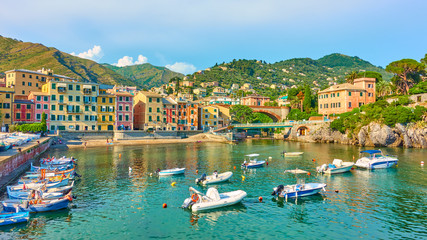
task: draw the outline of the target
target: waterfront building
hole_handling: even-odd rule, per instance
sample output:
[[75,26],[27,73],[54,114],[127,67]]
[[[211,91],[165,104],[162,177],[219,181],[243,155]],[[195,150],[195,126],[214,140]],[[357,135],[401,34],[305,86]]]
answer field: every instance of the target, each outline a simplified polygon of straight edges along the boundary
[[177,107],[178,105],[176,101],[170,97],[166,97],[168,98],[162,98],[163,108],[163,121],[166,125],[165,130],[173,131],[177,130],[177,118],[178,120],[177,114],[178,110]]
[[115,112],[116,116],[115,117],[116,120],[115,125],[115,129],[120,130],[133,130],[133,100],[134,96],[128,92],[116,92],[114,93],[115,97],[115,101],[116,103]]
[[49,120],[50,112],[50,96],[48,93],[44,92],[31,92],[29,96],[28,95],[28,100],[32,101],[34,104],[34,108],[35,122],[41,122],[43,112],[44,113],[46,114],[46,121],[47,129],[50,129],[50,118]]
[[40,90],[43,85],[49,81],[53,80],[58,81],[64,81],[66,80],[71,81],[76,80],[65,76],[54,74],[52,70],[43,68],[43,69],[37,71],[33,71],[24,69],[17,69],[5,71],[6,79],[6,87],[10,87],[15,89],[15,96],[28,96],[32,90],[36,92]]
[[218,126],[219,109],[215,106],[205,106],[200,108],[199,114],[199,118],[200,120],[199,125],[203,131],[208,131],[212,129],[216,129]]
[[114,124],[115,126],[116,116],[115,112],[116,108],[116,96],[110,93],[105,89],[99,89],[99,94],[97,97],[97,130],[113,130],[115,129]]
[[176,100],[178,108],[177,129],[178,130],[186,130],[188,121],[187,116],[187,101],[177,98]]
[[13,114],[13,108],[12,108],[14,96],[14,89],[12,88],[0,87],[0,104],[1,122],[2,120],[1,128],[2,126],[1,131],[3,132],[8,131],[9,126],[12,124]]
[[324,115],[338,114],[351,111],[355,108],[359,107],[366,104],[375,102],[375,88],[376,78],[359,78],[354,80],[354,84],[346,83],[342,84],[334,85],[328,88],[318,92],[318,113]]
[[134,111],[134,128],[138,130],[159,130],[163,129],[163,107],[162,96],[158,94],[144,91],[141,91],[136,94],[133,107]]
[[177,96],[180,100],[181,99],[188,101],[193,101],[194,99],[194,98],[193,94],[189,93],[181,93],[181,92],[177,94]]
[[6,78],[4,77],[5,78],[0,78],[0,87],[6,87]]
[[117,92],[126,92],[131,94],[134,95],[137,93],[137,87],[135,86],[126,86],[118,85],[114,85],[115,86],[111,89],[108,89],[108,92],[112,92],[110,93]]
[[30,100],[26,99],[28,98],[24,96],[15,96],[15,100],[13,102],[13,124],[33,123],[34,121],[34,102]]
[[251,106],[264,106],[266,102],[269,102],[271,98],[262,96],[260,95],[254,94],[252,95],[251,95],[241,98],[241,103],[242,105]]
[[231,117],[230,109],[231,105],[220,104],[216,104],[218,105],[214,105],[218,108],[219,112],[218,121],[218,128],[229,126],[231,123],[232,122]]
[[50,131],[61,130],[97,130],[96,126],[97,124],[97,98],[99,91],[99,84],[93,83],[86,83],[71,81],[51,80],[42,86],[42,91],[49,94],[51,96],[50,101]]
[[198,120],[198,115],[199,104],[198,106],[197,102],[188,102],[186,105],[187,119],[186,118],[187,128],[183,129],[185,130],[198,130],[198,125],[199,127]]

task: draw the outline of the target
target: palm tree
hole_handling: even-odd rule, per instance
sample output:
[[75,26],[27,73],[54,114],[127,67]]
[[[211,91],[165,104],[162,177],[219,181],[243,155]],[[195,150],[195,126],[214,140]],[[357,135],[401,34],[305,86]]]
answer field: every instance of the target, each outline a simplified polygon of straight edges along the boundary
[[355,80],[358,76],[358,73],[356,71],[352,71],[352,72],[346,75],[346,82],[349,83],[353,84],[354,82],[354,78]]

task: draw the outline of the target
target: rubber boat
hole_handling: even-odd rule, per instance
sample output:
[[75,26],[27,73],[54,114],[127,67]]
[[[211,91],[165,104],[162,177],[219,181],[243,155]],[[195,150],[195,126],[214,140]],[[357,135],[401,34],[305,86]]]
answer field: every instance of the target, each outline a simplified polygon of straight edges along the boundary
[[3,212],[5,213],[0,213],[0,226],[14,224],[18,223],[27,222],[29,219],[29,212]]
[[[41,191],[42,193],[42,198],[47,199],[51,199],[60,198],[68,194],[72,189],[74,185],[74,180],[71,184],[71,185],[60,187],[50,188],[43,190],[39,189],[36,191]],[[32,190],[11,191],[9,188],[12,186],[7,186],[7,191],[9,198],[14,199],[30,199],[32,194]]]
[[294,156],[299,156],[303,154],[305,152],[285,152],[285,150],[282,154],[285,156],[289,156],[287,157]]
[[338,159],[334,159],[332,163],[333,164],[324,164],[321,166],[316,168],[319,173],[332,174],[342,173],[350,171],[354,164],[353,162],[343,162],[343,160]]
[[384,155],[381,150],[367,150],[359,152],[362,153],[366,153],[370,155],[361,158],[357,160],[355,166],[359,167],[360,168],[372,169],[389,168],[397,164],[398,160],[397,157],[392,156]]
[[201,174],[203,175],[199,178],[195,180],[196,184],[204,184],[202,185],[214,184],[226,181],[230,179],[232,177],[233,173],[231,172],[223,172],[225,173],[217,174],[215,177],[215,174],[208,176],[205,175],[207,174]]
[[244,162],[241,166],[244,168],[256,168],[263,167],[266,161],[260,160],[259,160],[256,158],[260,155],[258,154],[251,154],[247,155],[244,156],[248,157],[247,161],[246,158]]
[[20,211],[29,212],[40,212],[53,211],[63,209],[68,207],[68,203],[72,201],[71,192],[62,198],[50,200],[43,200],[45,199],[39,200],[6,200],[2,202],[3,210],[6,211],[14,211],[17,207]]
[[297,179],[297,184],[291,185],[280,185],[274,188],[273,187],[273,191],[272,196],[276,195],[280,197],[284,197],[287,201],[287,198],[295,198],[313,195],[318,193],[322,190],[325,191],[326,184],[322,183],[305,183],[305,179],[298,176],[309,174],[308,173],[308,172],[303,170],[297,169],[293,170],[285,170],[285,173],[290,173],[294,174]]
[[184,174],[185,170],[185,168],[175,168],[171,169],[168,169],[159,171],[158,174],[159,176],[176,175],[180,174]]
[[192,212],[197,212],[215,209],[232,205],[239,203],[243,200],[243,198],[247,196],[247,192],[240,190],[223,193],[220,194],[217,189],[213,188],[208,188],[206,195],[204,195],[200,192],[191,187],[189,189],[191,194],[192,194],[190,198],[186,198],[182,206],[184,208],[188,208],[192,210]]

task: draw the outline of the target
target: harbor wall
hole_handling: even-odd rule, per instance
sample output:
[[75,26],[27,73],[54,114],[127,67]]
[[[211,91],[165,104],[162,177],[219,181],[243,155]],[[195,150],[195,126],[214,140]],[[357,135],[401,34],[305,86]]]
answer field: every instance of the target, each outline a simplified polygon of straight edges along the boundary
[[167,139],[184,138],[198,134],[202,133],[204,131],[157,131],[151,132],[140,130],[116,130],[114,131],[59,131],[57,136],[70,140],[104,140],[114,138],[114,140],[134,140],[157,139]]
[[46,137],[27,143],[21,146],[14,147],[14,148],[1,153],[0,158],[0,191],[3,192],[8,184],[15,179],[25,171],[29,166],[32,160],[38,157],[50,147],[52,140],[50,137]]

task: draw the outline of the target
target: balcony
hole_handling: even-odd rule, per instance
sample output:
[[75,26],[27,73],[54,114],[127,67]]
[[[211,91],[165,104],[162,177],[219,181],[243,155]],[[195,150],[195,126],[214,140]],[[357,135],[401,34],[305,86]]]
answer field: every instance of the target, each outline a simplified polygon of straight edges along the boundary
[[57,90],[58,93],[66,93],[66,87],[58,87]]
[[83,94],[87,95],[91,95],[92,94],[92,90],[88,88],[83,88]]
[[67,113],[70,114],[80,114],[84,112],[81,110],[71,109],[67,109]]
[[89,105],[93,103],[94,102],[88,101],[84,101],[85,106],[86,105]]

